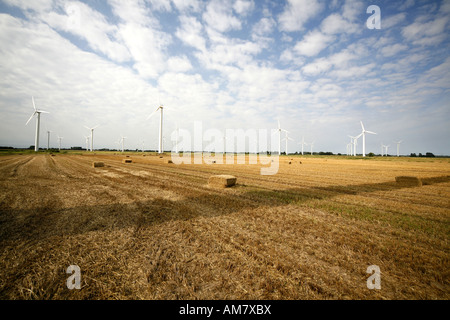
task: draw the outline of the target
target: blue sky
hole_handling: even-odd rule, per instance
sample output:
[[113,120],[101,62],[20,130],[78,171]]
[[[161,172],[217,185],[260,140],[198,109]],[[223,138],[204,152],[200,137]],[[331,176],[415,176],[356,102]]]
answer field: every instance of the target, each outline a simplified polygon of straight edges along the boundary
[[[396,154],[394,141],[403,140],[401,154],[420,153],[450,154],[450,59],[449,55],[450,1],[357,1],[287,0],[281,1],[231,0],[227,1],[163,0],[120,1],[114,0],[74,1],[52,0],[0,0],[0,120],[0,145],[27,147],[34,144],[34,122],[24,126],[32,112],[31,95],[39,107],[52,113],[41,116],[41,148],[46,146],[45,130],[52,130],[51,146],[57,147],[56,135],[63,136],[63,147],[85,146],[86,126],[100,125],[95,134],[95,147],[118,148],[116,141],[126,135],[125,148],[141,148],[143,139],[145,149],[157,149],[159,117],[146,118],[161,102],[165,107],[164,135],[167,149],[172,148],[171,135],[176,126],[193,132],[194,121],[202,121],[204,130],[209,129],[276,129],[278,119],[282,127],[290,132],[289,151],[300,150],[302,135],[306,141],[315,141],[314,150],[345,153],[349,135],[357,135],[361,132],[360,119],[367,129],[378,133],[367,137],[366,152],[381,153],[380,144],[390,145],[389,154]],[[381,12],[381,29],[367,29],[366,22],[371,15],[365,12],[370,5],[377,5]],[[358,152],[363,151],[360,140]]]

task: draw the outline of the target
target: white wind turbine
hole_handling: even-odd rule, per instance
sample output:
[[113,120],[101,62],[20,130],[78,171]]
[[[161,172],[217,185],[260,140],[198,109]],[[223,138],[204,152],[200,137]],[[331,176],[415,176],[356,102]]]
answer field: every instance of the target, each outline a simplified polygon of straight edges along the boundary
[[391,146],[389,145],[383,147],[385,147],[385,155],[388,156],[388,148]]
[[362,134],[363,140],[363,157],[365,157],[365,137],[366,133],[371,134],[376,134],[376,133],[369,131],[365,130],[364,126],[362,122],[363,121],[360,121],[362,129],[362,131],[360,135],[359,134],[358,139]]
[[313,154],[313,148],[315,141],[314,141],[310,143],[306,143],[305,141],[305,145],[310,145],[310,152],[312,156]]
[[58,134],[58,138],[57,138],[59,142],[59,152],[61,149],[61,141],[63,138],[64,137],[60,137]]
[[122,154],[124,151],[124,140],[127,138],[122,136],[121,135],[120,143],[121,141],[122,150]]
[[304,145],[307,145],[304,140],[304,138],[302,135],[302,140],[299,144],[301,145],[301,152],[303,156],[304,154]]
[[351,155],[356,156],[356,151],[357,141],[358,139],[361,135],[355,137],[348,135],[351,139],[351,143],[350,141],[351,147],[350,145],[351,149]]
[[152,113],[147,117],[147,121],[148,120],[159,110],[160,110],[160,120],[159,137],[159,143],[158,152],[160,155],[163,151],[163,108],[164,108],[160,103],[160,106]]
[[50,139],[50,135],[51,131],[49,130],[47,130],[47,150],[49,150]]
[[401,140],[397,142],[393,142],[397,144],[397,157],[399,157],[399,152],[400,144],[404,141]]
[[49,113],[49,112],[42,110],[38,110],[35,105],[34,98],[33,96],[32,98],[32,102],[34,110],[34,112],[31,116],[26,123],[27,126],[28,124],[35,115],[37,115],[36,120],[36,124],[35,143],[35,151],[37,152],[39,149],[39,139],[40,121],[40,114],[43,113]]
[[279,147],[278,154],[281,155],[281,140],[282,142],[281,133],[283,130],[286,134],[287,133],[289,132],[281,128],[279,119],[278,121],[278,128],[276,132],[274,132],[274,134],[277,133],[279,134]]
[[94,138],[93,140],[94,133],[94,129],[95,129],[100,126],[98,125],[96,126],[95,126],[91,128],[90,128],[86,126],[84,127],[91,131],[91,150],[90,150],[92,153],[93,149],[93,144]]
[[285,150],[287,156],[288,154],[288,142],[289,140],[293,141],[295,140],[289,137],[288,136],[288,131],[285,131],[285,138],[282,140],[285,140],[286,145],[285,146]]

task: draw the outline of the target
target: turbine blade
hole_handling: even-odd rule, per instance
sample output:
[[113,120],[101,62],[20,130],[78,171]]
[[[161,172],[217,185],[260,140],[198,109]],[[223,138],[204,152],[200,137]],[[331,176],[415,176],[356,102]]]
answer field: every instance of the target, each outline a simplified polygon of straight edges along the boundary
[[369,131],[365,131],[366,133],[373,134],[378,134],[370,131]]
[[32,95],[32,103],[35,110],[36,112],[35,101],[34,103],[34,98]]
[[148,120],[159,110],[159,106],[157,109],[148,116],[146,120]]
[[363,131],[365,131],[365,129],[363,125],[362,121],[360,121],[361,125]]
[[26,123],[27,126],[28,124],[34,116],[36,114],[36,110],[31,116]]

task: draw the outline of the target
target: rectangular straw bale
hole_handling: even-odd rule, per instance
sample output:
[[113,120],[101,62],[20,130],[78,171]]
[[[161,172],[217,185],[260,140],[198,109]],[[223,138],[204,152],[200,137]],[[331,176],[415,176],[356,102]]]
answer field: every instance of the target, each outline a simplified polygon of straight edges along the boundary
[[132,160],[130,159],[123,159],[123,163],[132,163]]
[[97,167],[104,167],[104,163],[102,162],[93,162],[92,165],[94,168]]
[[217,187],[225,188],[234,186],[236,183],[237,178],[235,176],[229,175],[215,175],[210,177],[209,178],[208,183],[210,186]]
[[394,178],[398,184],[414,186],[422,186],[422,182],[420,178],[413,176],[398,176]]

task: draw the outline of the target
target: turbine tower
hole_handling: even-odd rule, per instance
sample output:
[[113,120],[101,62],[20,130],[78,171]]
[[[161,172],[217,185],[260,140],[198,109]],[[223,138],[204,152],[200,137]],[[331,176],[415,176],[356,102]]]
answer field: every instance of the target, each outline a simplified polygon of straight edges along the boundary
[[350,141],[351,147],[351,155],[356,156],[356,151],[357,141],[361,135],[361,134],[355,137],[349,135],[350,139],[351,137],[351,143]]
[[288,154],[288,140],[295,141],[292,138],[288,137],[288,131],[285,131],[285,138],[282,140],[285,140],[286,145],[285,146],[285,150],[287,156]]
[[122,154],[124,151],[124,140],[127,138],[122,136],[121,135],[121,139],[120,139],[122,147]]
[[302,135],[302,139],[301,143],[298,144],[301,144],[301,152],[303,156],[304,154],[304,145],[307,145],[304,140],[304,138]]
[[279,134],[279,147],[278,154],[281,155],[281,143],[282,139],[281,138],[281,133],[283,130],[286,134],[289,132],[281,128],[279,119],[278,122],[278,127],[277,132],[274,132]]
[[362,131],[360,135],[358,137],[362,135],[363,139],[363,157],[367,156],[365,154],[365,135],[368,134],[376,134],[376,133],[369,131],[365,130],[364,126],[362,122],[363,121],[360,121],[362,129]]
[[47,150],[49,150],[50,136],[51,131],[47,130]]
[[93,152],[93,144],[94,138],[93,140],[94,133],[94,129],[95,129],[100,126],[99,125],[95,126],[91,128],[90,128],[86,126],[84,127],[91,131],[91,150],[89,151]]
[[58,134],[59,148],[59,152],[61,149],[61,141],[63,138],[64,137],[60,137]]
[[160,110],[160,120],[159,137],[159,143],[158,152],[159,154],[163,153],[163,108],[164,108],[160,103],[160,106],[151,114],[147,117],[147,121],[148,120],[159,110]]
[[35,105],[34,98],[32,95],[32,102],[34,110],[34,112],[26,123],[27,126],[28,124],[35,115],[37,115],[36,120],[36,124],[35,143],[35,151],[36,153],[39,149],[39,139],[40,121],[40,114],[43,113],[49,113],[49,112],[42,110],[38,110]]
[[399,151],[400,145],[402,142],[402,140],[399,141],[394,143],[398,144],[397,145],[397,157],[399,157]]

